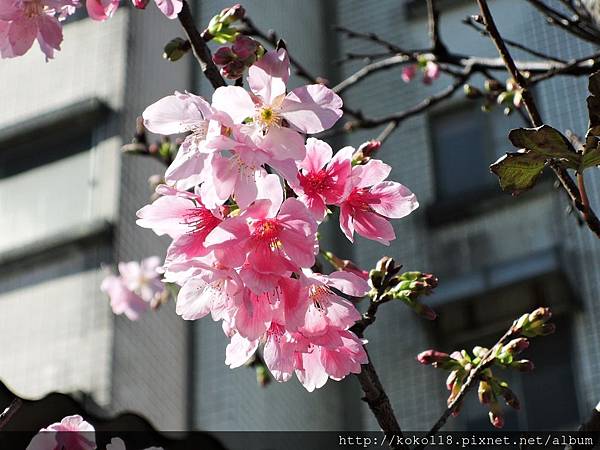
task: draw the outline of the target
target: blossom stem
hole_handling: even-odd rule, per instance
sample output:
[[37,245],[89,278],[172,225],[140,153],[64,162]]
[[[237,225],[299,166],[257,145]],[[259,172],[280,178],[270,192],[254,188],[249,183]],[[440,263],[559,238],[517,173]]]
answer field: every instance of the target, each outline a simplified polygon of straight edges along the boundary
[[215,89],[226,85],[226,84],[218,69],[212,60],[211,54],[209,49],[197,28],[196,28],[192,14],[188,3],[184,0],[181,12],[177,15],[181,24],[184,29],[188,39],[191,44],[193,52],[205,76]]

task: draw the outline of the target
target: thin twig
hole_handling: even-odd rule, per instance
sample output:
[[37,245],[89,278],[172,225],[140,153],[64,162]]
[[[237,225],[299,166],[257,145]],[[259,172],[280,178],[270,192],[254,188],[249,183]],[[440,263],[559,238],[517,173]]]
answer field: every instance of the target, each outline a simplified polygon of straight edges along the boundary
[[[448,419],[452,414],[461,404],[468,391],[479,381],[482,372],[490,366],[494,362],[495,356],[495,350],[513,337],[519,334],[514,331],[514,322],[504,335],[498,340],[496,344],[489,349],[481,359],[481,361],[469,374],[456,397],[450,402],[444,412],[427,433],[427,437],[435,436],[446,423]],[[422,444],[415,447],[414,450],[419,450],[425,448],[428,444]]]
[[[538,51],[518,42],[505,38],[504,37],[504,42],[508,45],[523,51],[541,59],[554,61],[563,64],[568,64],[568,62],[564,60],[548,54]],[[472,28],[483,36],[489,36],[488,32],[483,28],[481,28],[480,24],[473,16],[469,16],[463,20],[463,24],[464,24]]]
[[396,125],[409,118],[417,115],[446,99],[450,97],[461,88],[471,75],[470,70],[466,74],[454,80],[454,82],[441,91],[423,100],[419,103],[405,110],[382,117],[378,118],[370,118],[366,117],[361,120],[347,122],[345,126],[347,130],[351,131],[358,128],[373,128],[394,121]]
[[332,88],[333,91],[339,94],[346,90],[348,88],[369,76],[370,75],[380,71],[394,67],[410,60],[408,56],[400,54],[366,65],[356,72]]
[[210,51],[205,41],[201,36],[196,26],[189,6],[186,0],[183,0],[183,4],[182,9],[178,16],[180,22],[192,47],[193,52],[205,76],[215,89],[226,84],[218,69],[212,60]]

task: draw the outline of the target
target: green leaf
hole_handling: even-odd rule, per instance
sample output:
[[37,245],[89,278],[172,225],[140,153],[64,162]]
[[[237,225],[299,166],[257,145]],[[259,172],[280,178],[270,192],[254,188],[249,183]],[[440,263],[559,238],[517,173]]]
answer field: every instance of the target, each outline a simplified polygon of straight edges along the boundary
[[584,169],[600,165],[600,148],[596,147],[595,149],[589,150],[583,155],[582,160],[580,166],[580,171],[583,171]]
[[490,166],[491,171],[498,176],[501,187],[504,191],[508,191],[517,194],[534,186],[534,185],[541,174],[546,164],[546,157],[533,152],[519,151],[520,152],[508,153]]
[[508,137],[515,147],[525,149],[548,159],[552,158],[559,159],[566,159],[579,164],[579,156],[576,152],[567,138],[557,130],[547,125],[542,125],[541,127],[535,128],[522,128],[511,130]]

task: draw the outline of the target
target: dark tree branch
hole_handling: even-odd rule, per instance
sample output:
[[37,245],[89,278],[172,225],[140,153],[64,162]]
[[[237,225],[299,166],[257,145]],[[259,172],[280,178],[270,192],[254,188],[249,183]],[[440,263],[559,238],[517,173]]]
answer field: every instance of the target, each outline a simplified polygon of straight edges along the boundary
[[23,402],[19,397],[15,397],[9,405],[0,415],[0,430],[3,430],[14,415],[21,407]]
[[[361,372],[356,375],[365,394],[363,399],[369,406],[383,432],[387,435],[401,437],[402,433],[400,426],[397,420],[389,399],[380,381],[376,371],[367,352],[368,359],[368,363],[362,366]],[[375,321],[377,311],[380,305],[387,302],[389,300],[381,300],[383,293],[383,289],[379,289],[377,293],[370,301],[367,312],[363,314],[361,320],[357,321],[350,330],[356,334],[359,338],[363,338],[365,329]],[[394,449],[402,448],[408,450],[408,446],[403,444],[399,446],[397,438],[390,443],[390,447]]]
[[367,364],[363,365],[360,373],[356,375],[365,394],[363,399],[369,406],[384,434],[388,436],[395,436],[390,444],[390,448],[395,449],[404,449],[408,450],[411,448],[404,444],[398,445],[398,439],[403,435],[388,397],[380,381],[376,371],[367,352],[369,360]]
[[178,16],[180,22],[192,47],[192,50],[205,76],[215,89],[226,84],[218,69],[212,60],[210,51],[205,41],[200,34],[196,26],[189,6],[186,0],[183,0],[183,6],[181,11]]
[[566,446],[564,450],[583,450],[592,449],[598,442],[598,438],[597,436],[600,431],[600,402],[592,411],[586,422],[580,425],[577,431],[587,433],[595,433],[596,435],[594,441],[592,445],[584,445]]
[[[532,95],[528,88],[528,82],[517,67],[496,26],[486,0],[476,0],[480,9],[486,30],[497,49],[506,66],[506,68],[514,80],[522,91],[523,104],[529,116],[531,124],[535,127],[544,125]],[[556,163],[551,161],[550,166],[563,187],[567,193],[574,207],[579,211],[590,230],[600,238],[600,221],[593,210],[583,202],[578,187],[566,170]]]
[[432,51],[436,54],[442,54],[447,53],[447,49],[441,38],[439,27],[439,10],[437,9],[436,0],[427,0],[428,24],[428,32],[431,43]]

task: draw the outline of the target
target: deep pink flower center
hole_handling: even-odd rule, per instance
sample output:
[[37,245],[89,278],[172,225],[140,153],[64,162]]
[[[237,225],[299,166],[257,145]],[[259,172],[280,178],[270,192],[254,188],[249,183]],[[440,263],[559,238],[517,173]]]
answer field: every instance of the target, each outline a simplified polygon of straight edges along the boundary
[[281,224],[275,219],[265,219],[257,221],[254,225],[253,236],[254,236],[267,241],[275,240],[277,239],[282,228]]
[[321,170],[318,172],[310,172],[306,174],[299,173],[298,175],[301,186],[306,194],[312,195],[317,194],[322,194],[334,188],[334,183],[330,175],[325,170]]
[[213,229],[221,223],[221,220],[213,215],[209,210],[203,207],[197,207],[199,208],[188,209],[183,217],[183,223],[189,226],[191,234],[198,234],[201,238],[205,238]]
[[346,203],[356,210],[369,211],[371,210],[370,203],[374,202],[373,196],[370,193],[368,189],[364,188],[354,188],[348,196],[346,200]]
[[312,285],[309,289],[309,298],[313,303],[314,307],[321,313],[325,313],[328,302],[328,297],[332,294],[330,290],[326,287],[321,285]]

